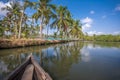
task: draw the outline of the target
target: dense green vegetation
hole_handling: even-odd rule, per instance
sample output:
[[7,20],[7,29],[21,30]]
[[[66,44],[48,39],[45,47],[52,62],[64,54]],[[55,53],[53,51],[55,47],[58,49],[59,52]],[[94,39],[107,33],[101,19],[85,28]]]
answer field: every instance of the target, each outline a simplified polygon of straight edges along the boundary
[[[69,38],[67,37],[74,38],[80,38],[80,35],[83,34],[81,29],[81,25],[79,20],[75,20],[71,17],[71,13],[70,12],[67,8],[68,7],[63,6],[59,6],[52,4],[51,5],[51,0],[38,0],[38,2],[30,2],[29,0],[25,0],[22,5],[20,4],[19,0],[15,0],[9,4],[12,6],[10,6],[4,7],[3,10],[7,10],[8,12],[6,16],[0,16],[0,37],[3,38],[11,38],[15,39],[26,38],[34,38],[38,37],[41,38],[45,38],[45,36],[48,36],[48,31],[51,31],[49,30],[54,29],[58,31],[54,33],[54,36],[58,36],[62,38]],[[25,11],[28,9],[32,9],[30,10],[36,11],[31,15],[27,15],[29,14]],[[43,30],[44,28],[47,32],[47,34],[43,34]],[[77,35],[76,37],[76,33]]]
[[84,38],[84,40],[89,41],[97,41],[110,42],[120,42],[120,35],[95,35],[91,36],[85,35]]
[[[19,1],[20,0],[15,0],[9,4],[12,6],[7,6],[2,9],[2,10],[6,10],[8,11],[6,16],[0,16],[0,38],[3,39],[13,39],[30,38],[42,38],[40,39],[48,38],[49,36],[60,39],[62,38],[65,39],[77,39],[91,41],[103,41],[120,42],[120,35],[95,35],[91,36],[83,34],[81,25],[80,20],[77,20],[73,19],[71,12],[68,10],[66,6],[56,5],[51,3],[51,0],[38,0],[38,2],[32,2],[29,0],[24,0],[24,1],[21,5]],[[29,9],[30,9],[36,12],[32,13],[31,14],[32,15],[27,15],[30,13],[28,13],[25,11]],[[51,32],[52,31],[50,30],[55,31],[53,35],[49,34],[47,34]],[[43,30],[44,30],[48,33],[44,34],[43,34]]]

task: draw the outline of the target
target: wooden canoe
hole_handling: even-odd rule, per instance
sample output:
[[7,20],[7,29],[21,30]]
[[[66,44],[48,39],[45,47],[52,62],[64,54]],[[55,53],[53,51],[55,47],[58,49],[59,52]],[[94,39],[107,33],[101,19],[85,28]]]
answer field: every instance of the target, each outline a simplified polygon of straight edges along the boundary
[[32,55],[29,55],[25,62],[22,64],[11,73],[5,80],[52,80],[52,79],[49,75],[49,74],[44,71],[40,66],[34,59]]

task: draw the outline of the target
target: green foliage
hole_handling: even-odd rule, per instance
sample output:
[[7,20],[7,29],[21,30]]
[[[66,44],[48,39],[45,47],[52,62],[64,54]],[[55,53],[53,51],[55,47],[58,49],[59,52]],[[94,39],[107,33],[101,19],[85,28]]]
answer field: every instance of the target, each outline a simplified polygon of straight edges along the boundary
[[[52,35],[53,36],[57,38],[62,38],[66,39],[70,38],[75,39],[79,39],[89,41],[102,41],[109,42],[107,41],[116,42],[120,42],[120,35],[98,35],[88,36],[87,32],[85,35],[83,34],[81,25],[80,20],[74,20],[71,15],[70,11],[68,10],[66,6],[57,6],[53,4],[51,4],[51,0],[38,0],[38,2],[32,2],[28,0],[26,0],[24,1],[24,5],[21,6],[19,2],[20,1],[15,0],[12,4],[12,2],[10,3],[11,7],[9,6],[6,7],[2,10],[8,10],[8,11],[7,15],[2,18],[1,17],[0,24],[0,37],[9,38],[15,38],[15,39],[20,37],[25,38],[33,38],[38,37],[39,32],[42,39],[42,32],[46,27],[44,26],[47,26],[47,37],[48,35],[48,30],[50,26],[52,30],[53,29],[55,29],[59,30]],[[35,9],[36,12],[33,15],[29,16],[25,13],[25,10],[28,8]],[[45,33],[44,35],[46,35]]]
[[71,17],[71,15],[68,9],[67,8],[67,7],[62,6],[58,6],[56,9],[56,13],[54,19],[55,19],[51,25],[52,28],[56,27],[54,28],[58,29],[58,30],[61,34],[61,31],[64,35],[65,33],[64,37],[67,36],[69,26]]
[[[44,26],[51,27],[47,24],[52,25],[51,29],[57,28],[58,30],[55,36],[62,38],[69,38],[67,37],[72,36],[78,38],[82,38],[80,37],[84,35],[83,34],[81,30],[81,24],[80,26],[79,21],[76,21],[72,19],[70,11],[68,10],[66,6],[56,6],[56,5],[49,3],[52,1],[50,0],[38,0],[38,2],[32,2],[28,0],[25,0],[23,5],[20,4],[19,1],[15,0],[15,1],[10,3],[11,7],[9,6],[5,7],[4,9],[8,10],[8,12],[6,16],[1,20],[0,31],[0,36],[6,36],[6,38],[9,32],[9,37],[18,38],[30,38],[32,36],[38,36],[39,32],[40,33],[40,37],[42,37],[42,30],[46,27]],[[35,9],[36,12],[32,15],[28,17],[27,13],[26,15],[25,12],[25,11],[28,7],[32,9]],[[3,33],[8,32],[5,34]],[[59,32],[59,36],[58,34]],[[48,37],[48,34],[47,35]]]
[[95,39],[97,41],[102,41],[109,42],[107,41],[114,42],[120,42],[120,35],[98,35],[100,36],[96,36]]
[[120,42],[120,35],[95,35],[91,36],[85,35],[84,38],[84,40],[91,41],[96,41],[109,42]]
[[0,36],[1,38],[4,34],[4,29],[0,23]]
[[72,19],[71,27],[69,33],[72,37],[73,35],[73,38],[77,38],[82,39],[83,37],[83,33],[81,29],[82,29],[81,25],[79,20],[74,20]]

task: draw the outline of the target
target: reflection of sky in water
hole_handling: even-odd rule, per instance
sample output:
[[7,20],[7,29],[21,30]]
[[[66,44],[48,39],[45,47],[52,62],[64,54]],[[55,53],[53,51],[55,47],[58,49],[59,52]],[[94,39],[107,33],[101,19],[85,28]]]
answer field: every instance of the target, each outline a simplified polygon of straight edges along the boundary
[[101,46],[100,45],[88,44],[87,48],[90,49],[101,49]]
[[57,53],[55,52],[53,47],[52,47],[42,50],[43,56],[46,57],[56,57],[57,55]]
[[112,47],[109,47],[97,45],[89,43],[90,44],[84,45],[82,49],[80,49],[81,57],[81,59],[78,64],[73,64],[70,70],[70,76],[71,80],[120,80],[120,48],[114,47],[116,48]]
[[90,55],[89,50],[86,49],[86,47],[84,47],[79,51],[81,51],[82,59],[84,62],[89,62],[90,60]]

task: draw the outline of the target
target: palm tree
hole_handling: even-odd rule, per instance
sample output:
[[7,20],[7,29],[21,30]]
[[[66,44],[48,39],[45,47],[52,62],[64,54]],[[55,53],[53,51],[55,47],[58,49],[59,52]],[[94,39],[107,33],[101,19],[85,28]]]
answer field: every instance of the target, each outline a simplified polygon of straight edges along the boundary
[[1,21],[0,19],[0,31],[1,37],[5,37],[3,38],[7,37],[8,33],[12,33],[13,31],[14,30],[12,24],[11,26],[12,20],[11,22],[11,17],[7,15],[8,16],[4,17]]
[[4,8],[8,10],[7,17],[6,15],[7,20],[5,20],[9,23],[6,23],[10,26],[8,27],[14,27],[14,31],[13,29],[15,36],[15,38],[17,38],[18,30],[18,26],[17,26],[19,19],[20,11],[20,7],[18,2],[14,2],[14,1],[10,3],[10,6],[6,6],[8,7]]
[[7,8],[4,8],[8,10],[7,17],[7,18],[11,18],[9,19],[11,22],[10,26],[14,27],[14,30],[13,30],[15,33],[15,38],[17,38],[17,36],[20,40],[21,36],[22,26],[24,23],[24,26],[27,19],[27,17],[25,13],[25,9],[28,7],[30,7],[36,4],[30,2],[27,0],[25,0],[23,5],[20,4],[19,1],[16,0],[12,1],[11,1],[10,5],[12,6],[7,6]]
[[4,32],[5,28],[3,26],[3,22],[4,21],[0,20],[0,37],[3,37],[4,36]]
[[[46,26],[47,32],[47,36],[48,38],[48,34],[50,25],[50,20],[55,18],[56,14],[55,16],[55,13],[52,12],[50,6],[47,10],[47,14],[45,16],[46,20],[45,18],[45,24],[47,27]],[[56,7],[57,6],[53,7],[56,8]]]
[[54,9],[56,7],[52,4],[50,4],[50,1],[52,0],[37,0],[40,1],[36,3],[36,7],[35,7],[37,10],[37,12],[33,14],[35,15],[37,20],[41,19],[40,20],[40,38],[42,38],[42,31],[44,26],[46,22],[46,18],[48,14],[48,9]]
[[20,21],[20,25],[19,23],[20,27],[19,25],[19,31],[18,38],[20,39],[21,34],[21,30],[22,24],[24,17],[25,13],[24,13],[26,8],[29,7],[31,7],[36,4],[33,2],[28,1],[30,0],[25,0],[24,3],[24,5],[21,5],[20,18],[21,16]]
[[72,27],[70,31],[69,32],[70,34],[74,36],[74,38],[77,38],[82,36],[83,34],[81,29],[81,25],[79,20],[72,20]]
[[68,29],[71,15],[69,11],[68,11],[66,7],[60,6],[56,9],[56,18],[54,22],[53,22],[51,26],[52,28],[55,27],[59,30],[57,31],[64,32],[65,32],[65,35],[67,33],[67,29]]

